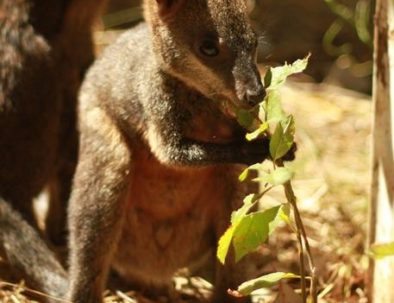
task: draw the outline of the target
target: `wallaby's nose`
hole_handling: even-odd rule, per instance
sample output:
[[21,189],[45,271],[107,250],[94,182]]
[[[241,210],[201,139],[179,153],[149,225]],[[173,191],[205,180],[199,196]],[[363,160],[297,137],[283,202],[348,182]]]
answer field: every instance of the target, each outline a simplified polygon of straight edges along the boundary
[[265,98],[266,94],[266,92],[263,86],[263,85],[260,84],[255,87],[255,88],[246,90],[246,98],[249,106],[255,106],[259,103]]

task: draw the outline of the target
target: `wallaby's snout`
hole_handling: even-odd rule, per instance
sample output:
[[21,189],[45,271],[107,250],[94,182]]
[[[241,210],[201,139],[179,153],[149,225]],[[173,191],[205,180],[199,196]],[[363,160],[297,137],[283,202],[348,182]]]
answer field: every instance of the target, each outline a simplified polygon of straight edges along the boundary
[[246,90],[246,100],[248,105],[253,107],[260,103],[265,97],[266,95],[265,89],[261,83],[259,83],[255,88]]
[[260,74],[258,70],[257,66],[254,60],[240,57],[233,70],[233,74],[235,81],[235,87],[239,105],[242,107],[247,108],[254,107],[263,100],[266,94],[265,89],[262,83]]

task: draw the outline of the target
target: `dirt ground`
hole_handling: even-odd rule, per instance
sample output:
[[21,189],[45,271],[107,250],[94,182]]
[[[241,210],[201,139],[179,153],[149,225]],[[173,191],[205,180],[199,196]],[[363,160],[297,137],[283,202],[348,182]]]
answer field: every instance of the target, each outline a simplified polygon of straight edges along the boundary
[[[298,147],[297,158],[292,165],[297,175],[293,183],[307,230],[314,255],[319,279],[319,302],[367,302],[365,288],[368,259],[363,252],[367,234],[367,208],[369,185],[369,176],[371,120],[371,103],[369,97],[336,87],[298,82],[289,82],[282,90],[283,101],[288,113],[294,114],[297,128],[296,133]],[[295,236],[288,228],[282,227],[259,249],[261,257],[259,261],[261,274],[275,271],[298,272],[298,259]],[[180,278],[174,280],[177,289],[184,294],[178,302],[198,302],[209,295],[212,288],[210,283],[198,277]],[[284,282],[277,287],[259,292],[254,298],[254,302],[286,302],[297,303],[293,289],[298,292],[299,285],[295,282],[289,284]],[[10,285],[0,282],[0,302],[20,303],[35,302],[28,299],[22,294],[32,294],[25,291],[23,285]],[[106,292],[106,303],[119,302],[129,302],[152,303],[140,293],[120,291],[115,288]],[[265,196],[261,202],[262,208],[285,200],[279,188]],[[175,299],[159,298],[156,302],[174,302]]]

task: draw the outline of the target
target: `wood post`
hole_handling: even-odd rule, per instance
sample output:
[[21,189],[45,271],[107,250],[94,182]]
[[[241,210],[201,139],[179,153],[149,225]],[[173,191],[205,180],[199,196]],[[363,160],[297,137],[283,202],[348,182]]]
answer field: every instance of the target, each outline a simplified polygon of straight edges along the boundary
[[[373,100],[374,112],[373,142],[372,151],[372,177],[370,207],[369,244],[394,242],[394,172],[393,149],[394,135],[393,131],[394,121],[394,105],[391,101],[394,95],[394,26],[393,22],[394,10],[394,0],[376,0],[375,22]],[[390,257],[382,260],[371,261],[370,274],[370,302],[379,303],[385,303],[394,302],[394,258]]]

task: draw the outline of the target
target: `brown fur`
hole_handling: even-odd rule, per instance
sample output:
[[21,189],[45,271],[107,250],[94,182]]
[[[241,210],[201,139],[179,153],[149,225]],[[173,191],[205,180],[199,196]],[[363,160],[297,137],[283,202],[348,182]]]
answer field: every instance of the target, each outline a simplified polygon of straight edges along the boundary
[[[84,72],[93,58],[90,28],[94,18],[105,1],[67,0],[46,1],[26,0],[0,0],[0,195],[1,199],[0,212],[0,250],[18,271],[34,285],[46,291],[56,294],[64,292],[65,273],[51,253],[37,234],[31,227],[36,225],[32,207],[32,199],[49,183],[51,191],[51,204],[49,220],[47,224],[50,238],[55,241],[64,232],[65,206],[70,190],[71,178],[75,168],[77,152],[77,137],[75,123],[76,94],[81,82]],[[54,286],[48,276],[36,274],[41,271],[57,273],[62,282]],[[44,253],[34,263],[36,251],[47,252],[47,260]],[[19,239],[13,235],[18,232],[19,227],[20,243],[8,243]],[[13,229],[7,228],[12,220]]]
[[[108,271],[112,267],[128,282],[145,286],[152,290],[169,288],[172,276],[176,270],[194,263],[207,251],[213,251],[219,238],[229,224],[231,212],[240,205],[246,189],[238,182],[237,177],[244,164],[259,162],[268,157],[267,141],[247,142],[231,111],[230,103],[248,107],[262,100],[264,93],[255,62],[256,37],[249,24],[245,0],[146,0],[144,4],[147,23],[142,24],[126,33],[114,44],[105,50],[103,55],[91,68],[81,89],[79,114],[80,140],[80,157],[74,182],[69,211],[70,247],[70,286],[69,299],[77,303],[100,302]],[[246,266],[229,261],[226,266],[216,265],[214,302],[238,301],[228,296],[226,290],[230,287],[235,287],[246,278]],[[213,40],[221,52],[217,57],[204,58],[198,50],[207,38]]]

